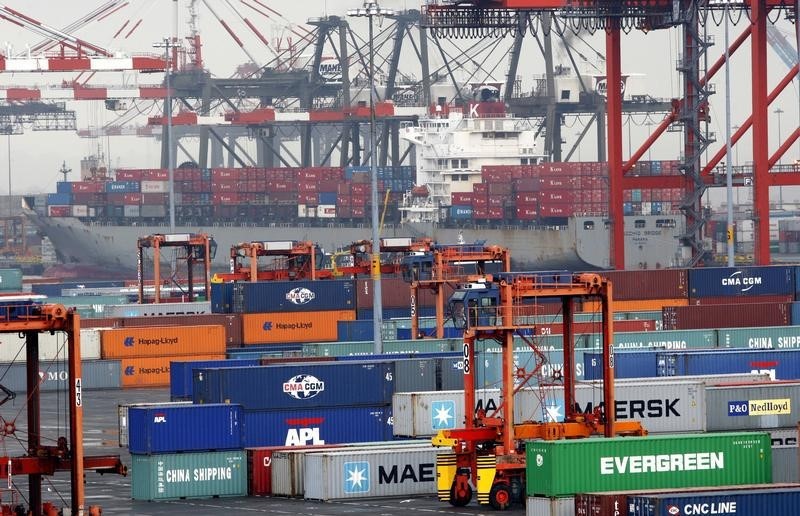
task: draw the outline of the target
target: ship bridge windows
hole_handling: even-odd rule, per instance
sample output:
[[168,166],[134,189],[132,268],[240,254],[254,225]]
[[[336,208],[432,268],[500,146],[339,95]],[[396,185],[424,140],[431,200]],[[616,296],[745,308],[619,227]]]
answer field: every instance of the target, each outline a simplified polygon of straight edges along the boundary
[[659,228],[675,228],[677,225],[676,219],[669,218],[667,219],[657,219],[656,222],[656,227]]
[[636,219],[634,223],[634,227],[638,229],[641,229],[646,227],[646,221],[643,219]]
[[494,131],[490,132],[482,132],[481,135],[483,139],[512,139],[517,137],[516,133],[501,131]]
[[595,225],[594,221],[584,221],[583,225],[583,229],[586,230],[593,230],[595,229]]
[[467,159],[452,159],[450,160],[451,164],[451,168],[456,169],[465,169],[469,168],[469,160]]

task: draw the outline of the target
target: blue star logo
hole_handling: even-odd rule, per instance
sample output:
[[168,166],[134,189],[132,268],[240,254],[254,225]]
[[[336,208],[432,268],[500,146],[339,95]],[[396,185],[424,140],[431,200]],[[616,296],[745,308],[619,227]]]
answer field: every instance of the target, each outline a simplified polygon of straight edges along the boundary
[[344,472],[344,491],[346,494],[365,493],[370,491],[370,470],[369,463],[365,461],[347,462],[343,464]]
[[270,321],[266,321],[268,322],[264,322],[263,326],[263,330],[266,331],[271,331],[272,329],[273,323]]
[[455,412],[456,408],[454,400],[442,400],[432,402],[431,407],[431,425],[433,430],[451,429],[455,427]]

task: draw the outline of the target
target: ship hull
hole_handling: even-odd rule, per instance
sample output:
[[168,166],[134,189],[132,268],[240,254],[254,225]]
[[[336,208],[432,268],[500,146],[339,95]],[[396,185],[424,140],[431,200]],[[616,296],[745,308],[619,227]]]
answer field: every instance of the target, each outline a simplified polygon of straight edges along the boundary
[[[471,229],[455,229],[409,224],[383,229],[381,237],[429,237],[440,243],[473,242],[482,241],[489,245],[499,245],[510,249],[514,270],[561,269],[580,270],[610,268],[608,245],[609,231],[605,226],[603,217],[572,217],[568,225],[555,228]],[[29,215],[45,235],[49,237],[62,263],[87,265],[116,269],[125,274],[136,270],[138,257],[136,242],[139,237],[154,234],[171,232],[165,226],[130,226],[88,225],[75,218],[44,217],[31,213]],[[253,241],[306,240],[316,242],[326,251],[331,252],[354,241],[371,238],[370,227],[359,228],[334,226],[328,227],[182,226],[175,228],[174,233],[209,233],[219,246],[212,267],[216,272],[229,270],[229,250],[232,245]],[[633,230],[626,219],[626,238],[633,244],[626,248],[626,268],[633,269],[675,266],[676,229],[656,231]]]

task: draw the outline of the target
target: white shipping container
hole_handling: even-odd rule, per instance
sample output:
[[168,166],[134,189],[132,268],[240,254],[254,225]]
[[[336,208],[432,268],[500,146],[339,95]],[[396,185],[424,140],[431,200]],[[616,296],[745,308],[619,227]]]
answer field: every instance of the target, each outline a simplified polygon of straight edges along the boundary
[[304,204],[298,204],[297,209],[298,207],[298,217],[302,218],[306,218],[308,216],[307,211],[307,206]]
[[129,443],[129,424],[128,415],[130,407],[141,407],[183,405],[191,404],[191,401],[179,401],[177,402],[130,403],[118,405],[118,424],[119,446],[122,447],[127,447]]
[[[288,450],[276,451],[272,453],[270,476],[273,496],[298,497],[303,497],[305,493],[304,477],[306,454],[325,451],[325,445]],[[359,444],[345,445],[350,451],[359,452],[374,450],[379,447],[385,449],[389,447],[394,450],[399,448],[410,449],[418,449],[423,446],[427,447],[428,442],[412,441],[408,442],[400,441],[388,441],[390,442],[363,443]],[[335,445],[327,448],[332,451],[341,451],[342,445]]]
[[449,451],[435,448],[429,444],[416,448],[407,448],[361,451],[357,450],[335,451],[306,454],[304,480],[306,499],[329,501],[330,500],[425,495],[431,496],[437,494],[436,479],[436,455]]
[[[697,432],[706,430],[705,384],[761,382],[770,380],[767,375],[751,375],[735,374],[676,378],[619,379],[615,382],[616,414],[618,419],[637,419],[651,433]],[[440,430],[464,427],[464,391],[440,391],[435,392],[397,393],[393,396],[394,436],[417,437],[433,436]],[[528,420],[543,421],[563,421],[564,413],[563,387],[521,389],[515,397],[515,424]],[[577,382],[576,387],[576,402],[580,410],[591,413],[602,399],[602,381],[590,382]],[[500,406],[500,393],[498,389],[481,389],[476,392],[478,407],[490,413]]]
[[104,313],[104,316],[109,318],[130,317],[144,317],[153,316],[176,315],[199,314],[211,313],[210,302],[187,302],[183,303],[133,304],[111,305],[106,305]]
[[552,498],[546,497],[527,497],[525,506],[526,516],[575,516],[575,497]]
[[316,210],[316,214],[317,218],[336,218],[336,205],[318,205]]
[[[38,334],[39,360],[50,361],[57,359],[66,360],[67,356],[67,334],[63,332],[42,332]],[[26,352],[26,339],[24,334],[14,333],[0,333],[0,363],[25,362]],[[82,360],[95,360],[100,358],[100,329],[96,328],[80,329],[80,351]]]
[[72,217],[89,217],[89,211],[87,205],[72,205]]
[[140,182],[140,191],[143,193],[168,193],[169,189],[169,185],[168,181],[159,181],[145,180]]
[[123,213],[124,217],[135,218],[140,216],[140,205],[123,205]]

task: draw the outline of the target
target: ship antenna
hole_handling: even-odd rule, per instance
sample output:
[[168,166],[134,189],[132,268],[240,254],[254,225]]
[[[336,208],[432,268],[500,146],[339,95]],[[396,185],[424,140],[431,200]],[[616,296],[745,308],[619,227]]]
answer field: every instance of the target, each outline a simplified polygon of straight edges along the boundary
[[67,167],[65,160],[59,170],[59,171],[63,176],[63,181],[67,183],[67,175],[72,172],[72,169]]

